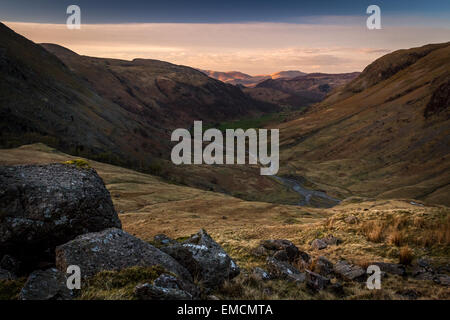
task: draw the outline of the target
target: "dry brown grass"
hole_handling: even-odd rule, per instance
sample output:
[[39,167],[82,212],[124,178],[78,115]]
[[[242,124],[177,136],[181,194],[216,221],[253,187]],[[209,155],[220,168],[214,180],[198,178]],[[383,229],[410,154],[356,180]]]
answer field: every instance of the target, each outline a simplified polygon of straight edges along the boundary
[[384,227],[385,227],[383,222],[379,221],[368,221],[363,225],[362,230],[363,232],[366,236],[369,241],[376,242],[382,242],[384,239],[383,235]]
[[[257,266],[265,268],[265,259],[253,255],[252,250],[264,239],[287,239],[312,256],[313,261],[319,256],[324,256],[334,263],[342,258],[365,268],[370,261],[398,262],[400,258],[400,245],[414,251],[416,258],[425,255],[441,263],[450,261],[449,243],[450,211],[448,207],[414,206],[403,200],[388,200],[347,202],[330,209],[318,209],[268,203],[246,201],[225,195],[167,183],[156,177],[90,160],[91,166],[97,170],[111,194],[116,210],[126,212],[119,214],[124,230],[146,240],[151,240],[157,233],[164,233],[173,238],[186,237],[203,227],[217,241],[242,269],[242,275],[225,284],[224,288],[216,294],[219,298],[242,299],[336,299],[340,298],[328,292],[313,295],[303,286],[294,285],[281,280],[258,283],[244,276]],[[396,293],[401,288],[413,289],[421,293],[420,299],[450,299],[449,290],[431,282],[390,277],[383,281],[383,293],[369,292],[362,284],[350,283],[345,285],[346,290],[345,299],[404,299]],[[0,150],[0,164],[14,164],[32,161],[36,163],[63,162],[74,158],[67,155],[48,150],[30,147],[10,150]],[[331,234],[343,240],[342,244],[329,246],[323,250],[312,250],[309,244],[312,239],[324,237]],[[128,293],[117,287],[113,297],[107,291],[95,290],[89,298],[126,298]],[[350,215],[354,215],[359,223],[351,224],[344,221]],[[295,219],[296,223],[288,223],[289,218]]]
[[412,250],[407,246],[403,247],[402,247],[399,252],[399,263],[405,265],[410,265],[414,258],[414,254]]
[[390,233],[389,238],[389,243],[398,247],[402,246],[405,241],[405,237],[401,231],[397,230],[394,230]]

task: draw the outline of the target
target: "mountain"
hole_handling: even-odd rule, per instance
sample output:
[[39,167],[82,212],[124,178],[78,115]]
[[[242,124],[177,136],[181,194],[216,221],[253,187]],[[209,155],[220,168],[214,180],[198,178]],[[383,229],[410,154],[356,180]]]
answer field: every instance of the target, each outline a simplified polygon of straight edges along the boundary
[[208,76],[226,83],[248,87],[255,87],[259,83],[265,80],[272,79],[278,79],[283,78],[288,79],[293,78],[299,76],[305,75],[305,73],[298,71],[293,70],[287,71],[282,71],[278,72],[268,75],[260,75],[252,76],[238,71],[222,72],[207,70],[200,70]]
[[280,124],[281,167],[286,175],[305,178],[318,187],[340,197],[359,196],[381,198],[402,198],[419,199],[427,202],[450,205],[450,112],[450,43],[442,43],[393,52],[380,58],[365,68],[358,77],[344,86],[339,88],[322,102],[312,107],[298,119]]
[[167,155],[170,150],[170,134],[172,129],[180,127],[190,127],[195,119],[207,122],[229,120],[276,110],[275,106],[253,100],[236,87],[208,77],[195,69],[155,60],[136,59],[132,61],[86,57],[62,47],[50,44],[38,45],[17,34],[4,25],[0,23],[0,110],[1,146],[12,146],[34,142],[43,142],[67,152],[89,156],[94,158],[132,166],[150,163],[152,159]]
[[[259,83],[253,88],[247,88],[243,90],[254,98],[263,101],[282,105],[297,106],[303,106],[323,100],[331,91],[349,82],[358,76],[359,72],[351,73],[333,74],[315,73],[301,75],[290,79],[283,77],[268,79]],[[296,71],[288,71],[292,76]],[[278,75],[283,76],[283,72],[279,72]]]
[[286,78],[289,79],[301,76],[306,75],[306,73],[300,71],[294,70],[291,70],[287,71],[282,71],[271,74],[270,77],[272,79]]

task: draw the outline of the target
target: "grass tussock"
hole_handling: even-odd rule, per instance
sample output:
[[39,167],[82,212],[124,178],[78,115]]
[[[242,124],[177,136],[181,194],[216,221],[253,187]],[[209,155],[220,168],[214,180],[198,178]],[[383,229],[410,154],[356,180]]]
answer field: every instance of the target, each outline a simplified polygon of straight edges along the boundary
[[151,283],[163,273],[168,273],[160,266],[154,266],[150,267],[132,267],[118,271],[103,271],[88,279],[85,285],[81,289],[81,293],[78,298],[82,300],[126,300],[135,299],[134,294],[134,288],[139,284],[147,282]]
[[[397,247],[401,247],[406,245],[413,246],[419,246],[429,248],[436,246],[446,246],[450,245],[450,214],[447,212],[440,215],[426,216],[428,215],[413,216],[415,212],[402,211],[397,213],[384,214],[380,214],[377,220],[373,219],[363,222],[361,227],[361,231],[368,241],[376,243],[384,242]],[[407,216],[412,214],[412,217]]]
[[399,252],[399,263],[405,265],[410,265],[412,262],[414,258],[414,255],[413,250],[412,250],[407,246],[403,247],[402,247]]
[[385,227],[384,223],[383,223],[379,221],[369,221],[363,225],[362,230],[365,235],[369,241],[376,242],[381,242],[384,240],[383,233]]
[[74,165],[78,168],[88,169],[91,168],[91,167],[88,161],[83,159],[76,159],[72,160],[64,161],[63,164],[70,165]]

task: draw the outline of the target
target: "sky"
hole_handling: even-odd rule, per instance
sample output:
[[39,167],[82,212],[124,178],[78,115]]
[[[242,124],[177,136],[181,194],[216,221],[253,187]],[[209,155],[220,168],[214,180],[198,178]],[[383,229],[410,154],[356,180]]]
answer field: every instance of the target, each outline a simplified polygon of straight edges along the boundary
[[[150,1],[129,0],[125,1],[53,0],[0,0],[0,20],[15,31],[38,43],[47,42],[60,44],[80,54],[123,59],[146,58],[162,60],[208,70],[227,71],[237,70],[254,75],[271,73],[283,70],[300,70],[306,72],[326,72],[333,73],[359,71],[375,59],[391,51],[432,43],[450,41],[450,1],[421,0],[361,1],[303,1],[271,0],[248,1],[180,0]],[[66,7],[76,3],[81,9],[81,30],[68,30],[65,24],[67,18]],[[367,30],[366,23],[368,16],[366,10],[371,3],[381,7],[381,30]]]

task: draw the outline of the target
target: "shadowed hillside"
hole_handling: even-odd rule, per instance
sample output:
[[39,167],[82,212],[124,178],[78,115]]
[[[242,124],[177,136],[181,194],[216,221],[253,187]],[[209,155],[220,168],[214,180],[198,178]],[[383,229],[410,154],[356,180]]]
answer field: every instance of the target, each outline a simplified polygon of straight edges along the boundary
[[256,85],[255,88],[246,88],[244,91],[254,98],[262,101],[284,105],[297,107],[304,106],[321,101],[330,93],[335,89],[343,86],[358,76],[358,72],[353,73],[333,74],[314,73],[302,75],[290,78],[277,77],[263,81]]
[[238,88],[207,77],[197,70],[160,61],[137,59],[130,61],[84,57],[64,48],[54,45],[44,45],[48,50],[15,33],[4,25],[0,23],[0,110],[1,146],[14,146],[34,142],[43,142],[67,152],[140,169],[149,169],[155,158],[167,156],[170,150],[170,133],[173,128],[191,126],[194,120],[215,121],[230,120],[237,117],[275,110],[275,106],[252,100]]

